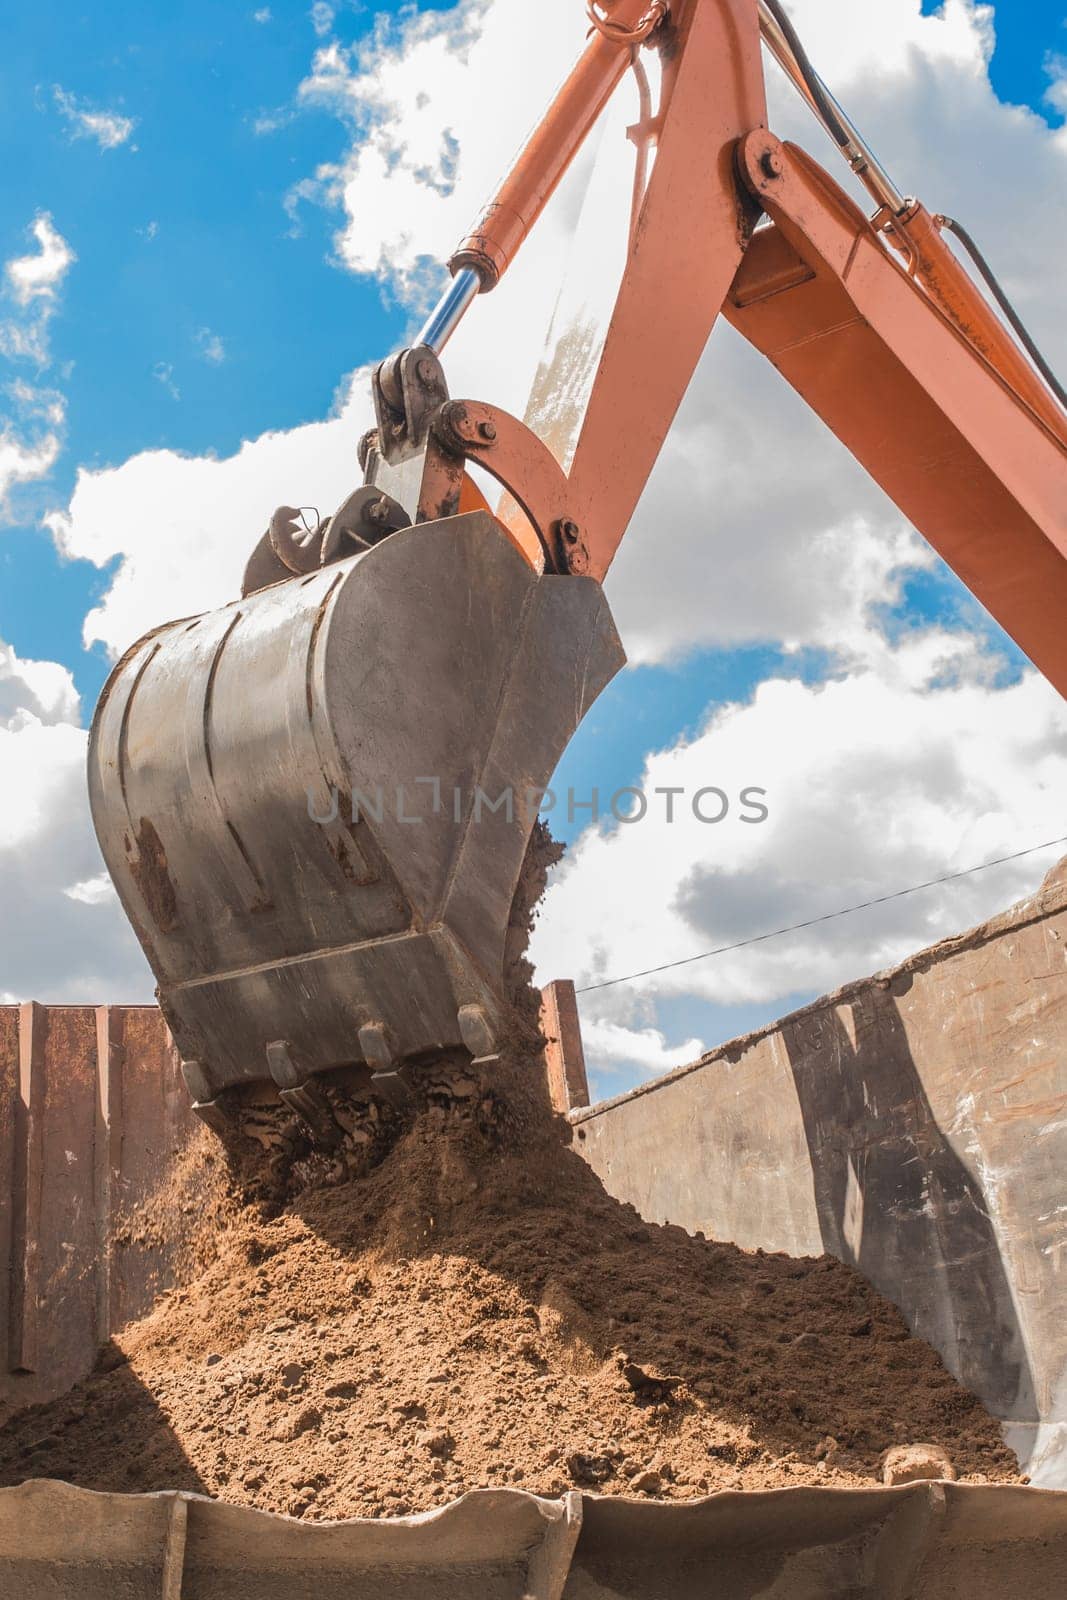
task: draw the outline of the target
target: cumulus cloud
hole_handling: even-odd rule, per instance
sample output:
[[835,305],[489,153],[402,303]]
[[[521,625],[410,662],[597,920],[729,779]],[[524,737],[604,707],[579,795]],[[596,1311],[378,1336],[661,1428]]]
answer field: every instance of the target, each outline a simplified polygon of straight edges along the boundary
[[54,302],[60,285],[76,257],[69,244],[57,230],[49,213],[39,212],[31,225],[30,232],[37,245],[36,251],[11,259],[5,265],[4,272],[10,294],[20,306],[27,306],[38,300]]
[[5,1001],[29,999],[58,1002],[98,1002],[109,997],[133,1002],[151,999],[152,981],[133,935],[113,896],[95,887],[102,883],[102,867],[85,800],[86,733],[78,724],[78,698],[69,672],[57,663],[21,660],[7,644],[0,640],[0,902],[5,910],[0,926],[0,961]]
[[72,884],[63,891],[69,899],[89,905],[97,905],[112,901],[117,902],[117,896],[113,883],[105,870],[88,879]]
[[[299,203],[305,196],[305,189],[309,198],[318,194],[318,185],[310,180],[299,180],[287,193],[284,204],[290,219],[289,237],[300,237],[302,230],[299,218]],[[253,132],[258,137],[269,135],[288,125],[295,115],[290,107],[282,107],[269,112],[261,112],[252,121]]]
[[[49,325],[58,305],[61,286],[76,256],[56,227],[49,213],[40,212],[28,231],[37,248],[3,264],[3,293],[9,308],[0,321],[0,354],[12,363],[33,363],[39,372],[49,365]],[[14,486],[46,477],[60,453],[65,412],[64,397],[54,389],[16,376],[4,387],[9,404],[6,415],[0,415],[0,509],[6,509],[8,496]]]
[[19,376],[6,386],[6,395],[24,417],[47,422],[58,428],[66,419],[66,400],[61,392],[46,385],[32,384]]
[[0,724],[7,732],[24,725],[29,718],[43,725],[78,722],[79,701],[70,672],[64,667],[56,663],[20,659],[9,645],[0,639]]
[[[99,471],[80,470],[68,512],[52,514],[47,520],[62,553],[104,566],[119,555],[120,567],[102,602],[85,618],[85,644],[101,641],[113,657],[149,628],[176,615],[192,614],[227,601],[238,592],[244,563],[278,504],[315,504],[324,514],[335,508],[359,480],[353,445],[371,421],[367,371],[357,374],[333,418],[287,431],[265,434],[227,458],[188,457],[169,450],[143,452],[116,468]],[[145,505],[152,505],[152,517],[145,517]]]
[[[1033,672],[1000,689],[990,682],[988,658],[973,638],[933,632],[874,650],[867,665],[816,685],[782,677],[763,682],[749,701],[715,709],[695,738],[649,756],[640,786],[650,801],[642,822],[607,823],[583,833],[550,888],[535,932],[533,951],[539,970],[569,973],[580,987],[685,959],[1064,836],[1063,797],[1067,789],[1067,708],[1055,692]],[[649,1001],[686,994],[725,1006],[826,989],[899,960],[907,953],[983,918],[1031,890],[1062,847],[867,911],[585,996],[585,1016],[630,1025],[649,1016]],[[746,822],[741,792],[751,786],[765,791],[766,820]],[[673,821],[668,822],[666,791],[675,790]]]
[[1067,57],[1060,53],[1050,54],[1046,61],[1045,66],[1050,81],[1045,94],[1045,101],[1054,112],[1061,116],[1067,116]]
[[49,363],[49,325],[58,306],[60,290],[67,273],[77,258],[67,240],[58,232],[49,213],[39,211],[28,231],[37,249],[8,260],[3,269],[4,296],[17,310],[0,321],[0,352],[11,360],[32,362],[40,368]]
[[135,119],[113,111],[97,109],[56,84],[53,88],[53,98],[57,109],[67,125],[72,139],[88,138],[94,140],[102,150],[115,149],[128,142],[136,125]]
[[706,1049],[700,1038],[693,1038],[671,1045],[662,1031],[653,1027],[630,1028],[613,1021],[592,1017],[583,1023],[583,1044],[588,1063],[597,1065],[608,1076],[624,1067],[637,1067],[642,1077],[661,1074],[681,1064],[699,1059]]
[[51,469],[59,453],[61,443],[55,434],[47,434],[34,443],[25,443],[7,424],[0,424],[0,509],[5,508],[10,490],[16,485],[45,477]]

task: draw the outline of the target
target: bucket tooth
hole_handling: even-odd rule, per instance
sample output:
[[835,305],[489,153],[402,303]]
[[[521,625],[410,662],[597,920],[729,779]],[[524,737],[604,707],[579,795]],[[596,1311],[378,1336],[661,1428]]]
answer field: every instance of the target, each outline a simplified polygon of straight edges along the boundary
[[332,1145],[340,1142],[344,1131],[337,1122],[321,1085],[300,1072],[294,1061],[288,1041],[276,1040],[267,1044],[266,1052],[269,1074],[278,1089],[280,1098],[302,1118],[320,1144]]
[[484,1006],[468,1004],[460,1007],[457,1014],[458,1025],[463,1045],[476,1060],[494,1059],[497,1054],[497,1040]]
[[388,1073],[393,1069],[396,1060],[395,1051],[386,1026],[380,1022],[371,1022],[359,1027],[358,1036],[363,1058],[375,1073]]
[[234,1118],[221,1099],[216,1098],[210,1080],[201,1063],[195,1060],[182,1059],[181,1072],[192,1103],[193,1112],[222,1139],[229,1137],[234,1132]]
[[214,1091],[209,1078],[201,1063],[195,1060],[181,1060],[181,1071],[188,1093],[193,1101],[207,1103],[214,1099]]

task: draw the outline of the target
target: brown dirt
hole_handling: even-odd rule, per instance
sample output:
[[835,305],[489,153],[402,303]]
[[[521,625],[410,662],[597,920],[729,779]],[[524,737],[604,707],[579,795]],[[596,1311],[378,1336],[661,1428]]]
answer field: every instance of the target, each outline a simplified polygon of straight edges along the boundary
[[[522,1059],[501,1070],[494,1091],[508,1118],[450,1124],[439,1107],[426,1112],[371,1174],[330,1187],[310,1187],[272,1219],[253,1206],[235,1207],[212,1265],[117,1339],[95,1374],[63,1400],[22,1413],[0,1433],[0,1483],[46,1475],[107,1489],[199,1488],[233,1501],[311,1517],[396,1514],[441,1503],[478,1484],[511,1484],[549,1495],[582,1482],[620,1493],[640,1474],[665,1497],[691,1497],[719,1487],[872,1482],[885,1448],[917,1440],[942,1446],[962,1478],[1010,1480],[1016,1463],[980,1404],[955,1383],[930,1347],[909,1336],[897,1311],[839,1262],[751,1254],[642,1222],[633,1210],[610,1199],[580,1157],[565,1147],[533,1094],[537,1062]],[[632,1371],[636,1391],[621,1369],[624,1358],[650,1375],[682,1379],[664,1401]]]
[[634,1209],[610,1198],[547,1110],[528,1004],[517,1020],[518,1045],[476,1094],[455,1105],[425,1102],[372,1170],[348,1174],[301,1159],[292,1162],[273,1212],[224,1188],[219,1162],[204,1167],[205,1206],[222,1232],[209,1230],[201,1270],[111,1344],[92,1376],[56,1403],[26,1410],[0,1430],[0,1484],[56,1476],[91,1488],[132,1491],[180,1487],[310,1519],[405,1513],[443,1503],[478,1485],[513,1485],[551,1496],[576,1485],[686,1499],[720,1488],[880,1482],[880,1458],[889,1447],[922,1441],[943,1448],[961,1479],[1015,1481],[1016,1461],[978,1401],[958,1386],[930,1347],[910,1336],[898,1312],[839,1261],[752,1253],[642,1221]]

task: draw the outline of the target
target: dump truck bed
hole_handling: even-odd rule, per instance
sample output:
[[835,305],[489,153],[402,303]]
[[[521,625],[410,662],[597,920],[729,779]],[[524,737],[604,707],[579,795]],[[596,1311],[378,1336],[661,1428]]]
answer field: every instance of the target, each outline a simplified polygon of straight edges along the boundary
[[920,1483],[885,1489],[791,1489],[741,1494],[727,1492],[684,1506],[575,1494],[551,1501],[513,1490],[479,1490],[434,1513],[383,1521],[355,1520],[315,1526],[194,1496],[96,1494],[55,1482],[37,1481],[0,1492],[0,1589],[28,1600],[150,1600],[285,1600],[311,1594],[322,1600],[559,1600],[783,1600],[906,1600],[998,1600],[1024,1592],[1032,1600],[1061,1596],[1067,1564],[1067,1493],[1018,1487]]

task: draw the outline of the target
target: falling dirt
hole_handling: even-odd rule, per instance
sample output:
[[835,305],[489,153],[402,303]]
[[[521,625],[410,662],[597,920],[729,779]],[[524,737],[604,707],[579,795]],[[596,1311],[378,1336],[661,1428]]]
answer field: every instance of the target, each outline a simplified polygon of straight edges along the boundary
[[[187,1489],[310,1519],[401,1514],[441,1504],[478,1485],[512,1485],[550,1496],[577,1486],[686,1499],[726,1487],[871,1484],[888,1449],[919,1442],[941,1448],[964,1480],[1017,1481],[1016,1462],[987,1413],[863,1278],[838,1261],[753,1253],[652,1224],[608,1195],[548,1110],[528,1002],[518,991],[517,1044],[459,1103],[424,1102],[362,1173],[295,1160],[269,1205],[225,1182],[219,1161],[204,1166],[204,1205],[213,1218],[199,1269],[111,1343],[91,1377],[58,1401],[22,1412],[0,1431],[0,1484],[47,1476],[108,1490]],[[521,977],[526,911],[517,915],[512,962]]]

